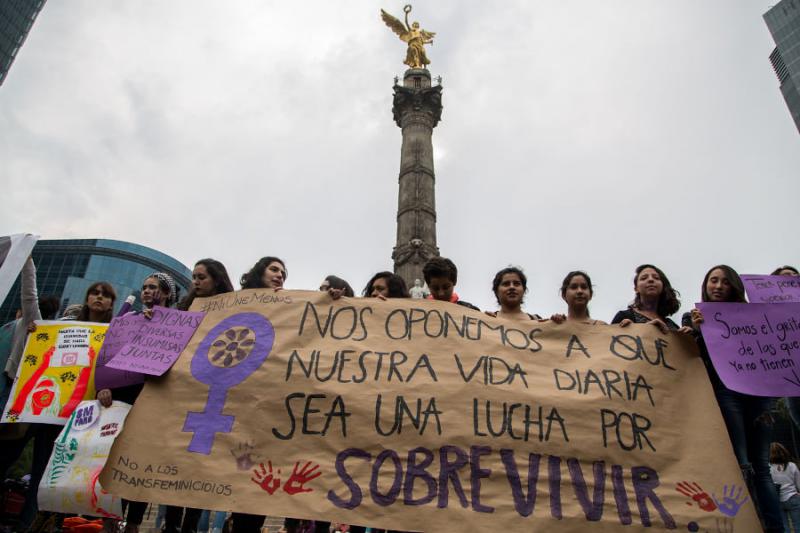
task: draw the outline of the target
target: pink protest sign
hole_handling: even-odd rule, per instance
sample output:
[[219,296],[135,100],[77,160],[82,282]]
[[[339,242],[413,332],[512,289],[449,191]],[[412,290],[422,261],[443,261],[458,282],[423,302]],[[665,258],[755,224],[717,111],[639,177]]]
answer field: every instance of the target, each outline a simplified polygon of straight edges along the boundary
[[741,275],[745,290],[747,294],[749,301],[753,303],[777,303],[800,302],[800,277],[792,276]]
[[758,396],[800,396],[800,303],[788,303],[783,305],[727,303],[700,303],[696,305],[703,314],[704,320],[701,330],[713,364],[724,384],[731,390]]
[[203,312],[180,311],[156,306],[151,319],[147,319],[142,315],[135,315],[125,327],[126,341],[106,365],[115,369],[159,376],[165,373],[175,362],[180,354],[186,346],[205,315]]

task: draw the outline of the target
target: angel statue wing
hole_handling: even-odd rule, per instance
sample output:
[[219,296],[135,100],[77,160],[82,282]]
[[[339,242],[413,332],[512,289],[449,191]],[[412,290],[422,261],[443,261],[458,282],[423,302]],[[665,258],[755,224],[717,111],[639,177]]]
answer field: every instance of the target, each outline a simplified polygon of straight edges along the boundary
[[400,20],[386,12],[385,10],[381,9],[381,15],[382,19],[389,28],[396,34],[400,37],[400,39],[407,42],[409,33],[409,30]]

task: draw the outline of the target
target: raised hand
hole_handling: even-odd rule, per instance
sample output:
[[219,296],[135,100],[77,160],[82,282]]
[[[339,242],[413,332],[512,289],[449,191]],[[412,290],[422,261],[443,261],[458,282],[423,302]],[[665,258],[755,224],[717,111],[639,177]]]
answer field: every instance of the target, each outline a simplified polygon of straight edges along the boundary
[[696,483],[683,481],[677,484],[676,489],[678,492],[692,499],[703,511],[710,512],[716,510],[717,506],[710,496]]
[[[281,481],[273,472],[271,461],[268,461],[268,470],[262,462],[258,468],[253,471],[254,476],[250,479],[262,488],[266,492],[271,495],[279,488]],[[280,470],[278,470],[276,475],[280,475]]]
[[735,517],[742,505],[749,501],[749,497],[743,494],[743,487],[738,487],[738,492],[736,485],[731,485],[729,490],[728,485],[725,485],[723,491],[723,497],[719,499],[712,493],[713,500],[719,508],[721,513],[729,517]]
[[312,464],[309,460],[298,472],[299,464],[299,460],[295,465],[292,473],[289,479],[284,485],[283,490],[287,493],[291,495],[299,493],[304,493],[314,491],[310,488],[303,488],[304,484],[320,476],[322,472],[316,471],[320,466],[315,464],[312,468]]

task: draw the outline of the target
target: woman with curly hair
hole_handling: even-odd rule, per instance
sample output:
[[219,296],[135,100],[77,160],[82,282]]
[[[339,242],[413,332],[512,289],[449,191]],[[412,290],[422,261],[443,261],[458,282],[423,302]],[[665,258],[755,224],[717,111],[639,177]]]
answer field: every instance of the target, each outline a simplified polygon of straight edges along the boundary
[[409,298],[410,294],[403,278],[388,271],[383,271],[373,275],[361,293],[365,297],[376,297],[380,299],[395,298]]
[[285,264],[280,258],[269,256],[265,256],[258,260],[254,266],[247,272],[240,277],[241,289],[266,288],[271,288],[277,290],[282,289],[288,274]]

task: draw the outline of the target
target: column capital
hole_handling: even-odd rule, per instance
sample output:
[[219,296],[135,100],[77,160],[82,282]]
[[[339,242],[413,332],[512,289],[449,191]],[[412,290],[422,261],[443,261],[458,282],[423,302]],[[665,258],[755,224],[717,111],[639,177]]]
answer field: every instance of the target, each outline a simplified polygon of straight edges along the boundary
[[399,85],[395,85],[392,111],[395,122],[401,128],[411,121],[422,121],[432,128],[436,126],[440,120],[442,111],[441,95],[442,89],[441,85],[416,88]]

